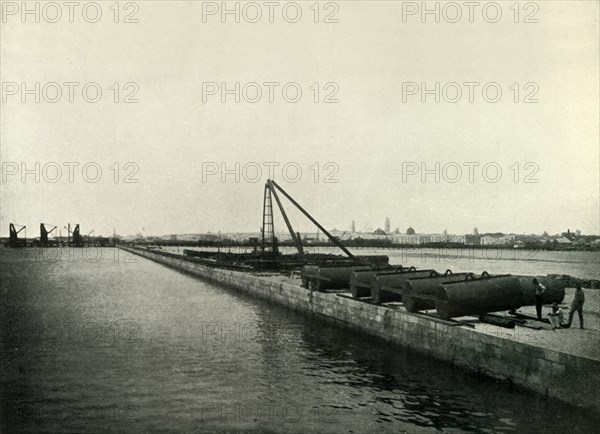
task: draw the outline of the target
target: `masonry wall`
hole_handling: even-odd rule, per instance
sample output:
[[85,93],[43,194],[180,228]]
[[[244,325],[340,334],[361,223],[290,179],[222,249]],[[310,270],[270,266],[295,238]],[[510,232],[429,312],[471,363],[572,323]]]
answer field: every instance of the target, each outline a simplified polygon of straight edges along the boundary
[[373,305],[326,293],[311,292],[295,283],[288,283],[243,272],[211,268],[180,256],[162,252],[123,248],[128,251],[163,264],[237,289],[302,312],[311,313],[379,337],[419,352],[454,364],[472,371],[503,380],[507,380],[517,385],[550,397],[582,407],[600,411],[600,362],[488,334],[399,310]]

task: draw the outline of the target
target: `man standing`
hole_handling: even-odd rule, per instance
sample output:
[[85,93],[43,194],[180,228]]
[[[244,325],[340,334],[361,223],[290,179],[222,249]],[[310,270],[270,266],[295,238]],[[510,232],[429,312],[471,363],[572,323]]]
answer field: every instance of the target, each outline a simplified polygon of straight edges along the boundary
[[542,321],[542,311],[544,295],[546,289],[535,277],[532,281],[536,288],[535,293],[535,299],[536,311],[538,320]]
[[568,323],[569,328],[571,326],[575,311],[577,311],[579,317],[580,329],[584,329],[583,320],[583,305],[585,301],[585,297],[580,283],[576,284],[576,289],[573,301],[570,309]]

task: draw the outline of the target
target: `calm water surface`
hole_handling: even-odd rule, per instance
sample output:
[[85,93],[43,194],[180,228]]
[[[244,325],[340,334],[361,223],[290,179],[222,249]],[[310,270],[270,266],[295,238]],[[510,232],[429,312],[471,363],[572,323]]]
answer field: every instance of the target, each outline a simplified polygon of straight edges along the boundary
[[600,416],[585,412],[489,381],[372,338],[341,329],[197,279],[152,262],[107,248],[85,259],[76,251],[70,258],[64,248],[59,259],[41,258],[34,248],[20,251],[2,249],[1,310],[2,339],[1,408],[2,432],[98,433],[103,432],[316,432],[349,433],[384,432],[532,432],[595,432]]

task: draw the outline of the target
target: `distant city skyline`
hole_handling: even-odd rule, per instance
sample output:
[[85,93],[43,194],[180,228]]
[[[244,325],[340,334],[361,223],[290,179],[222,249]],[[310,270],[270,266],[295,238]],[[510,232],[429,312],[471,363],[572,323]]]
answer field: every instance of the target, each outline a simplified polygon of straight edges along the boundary
[[[570,231],[574,234],[578,232],[583,235],[600,236],[600,232],[596,233],[587,233],[576,228],[567,228],[555,231],[543,230],[532,232],[522,232],[502,230],[482,230],[476,227],[466,232],[450,230],[446,228],[438,230],[421,230],[413,225],[409,225],[404,228],[390,223],[390,231],[385,231],[386,224],[388,217],[381,226],[366,223],[358,228],[352,226],[357,221],[351,221],[347,228],[323,225],[330,231],[345,231],[349,233],[372,233],[377,230],[383,230],[389,234],[394,234],[397,228],[400,234],[405,234],[410,227],[418,234],[435,234],[468,235],[475,234],[475,229],[480,234],[497,234],[495,233],[522,235],[558,235]],[[146,236],[160,236],[219,233],[228,234],[260,233],[260,228],[244,230],[211,229],[203,231],[163,232],[153,232],[151,226],[142,228],[136,231],[128,232],[120,232],[116,226],[109,232],[103,232],[80,223],[82,234],[86,235],[92,231],[97,236],[109,237],[115,233],[121,236],[133,236],[139,234]],[[41,222],[33,225],[27,225],[26,232],[29,239],[39,237],[39,226]],[[63,234],[67,236],[66,224],[62,225],[56,225],[58,228],[49,236],[54,237]],[[20,224],[20,223],[9,221],[0,231],[0,237],[4,238],[9,236],[8,223]],[[289,233],[282,220],[279,225],[275,224],[275,233]],[[296,231],[304,233],[318,233],[317,227],[300,230],[292,223]],[[78,224],[74,222],[70,225]]]

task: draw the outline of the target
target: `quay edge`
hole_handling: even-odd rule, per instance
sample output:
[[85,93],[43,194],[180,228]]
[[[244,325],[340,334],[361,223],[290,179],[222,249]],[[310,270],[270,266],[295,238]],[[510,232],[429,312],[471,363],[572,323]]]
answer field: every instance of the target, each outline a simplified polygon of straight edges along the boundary
[[271,276],[259,276],[246,272],[210,267],[172,253],[120,246],[121,249],[164,265],[238,290],[276,303],[301,312],[313,314],[336,323],[370,334],[418,352],[453,364],[479,374],[505,381],[551,398],[600,413],[600,361],[477,331],[467,327],[454,325],[417,314],[412,314],[403,310],[369,304],[330,293],[312,292],[300,286],[299,282]]

